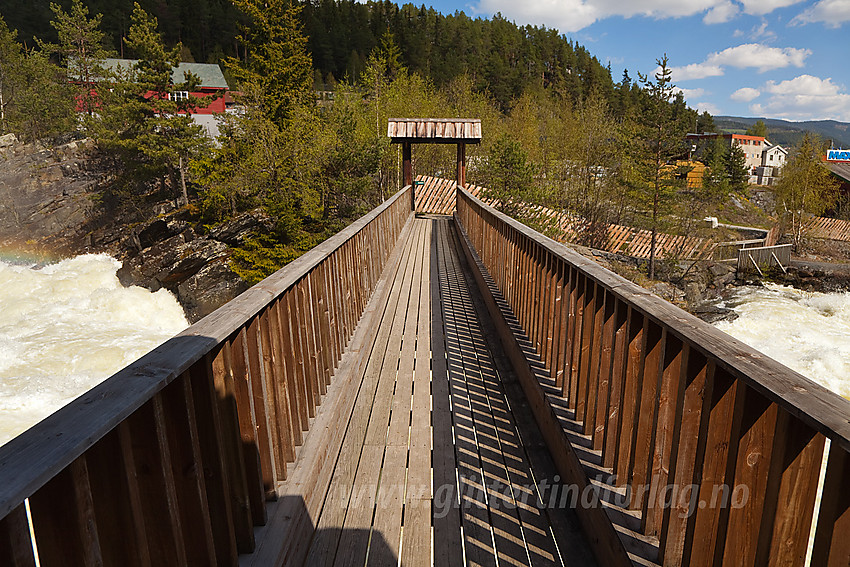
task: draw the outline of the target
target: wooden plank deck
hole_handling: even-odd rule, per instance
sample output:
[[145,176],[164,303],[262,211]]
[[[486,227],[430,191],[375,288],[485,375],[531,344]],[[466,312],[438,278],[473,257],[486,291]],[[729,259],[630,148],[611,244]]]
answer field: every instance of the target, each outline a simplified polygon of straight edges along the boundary
[[[465,271],[465,258],[459,254],[451,221],[445,218],[417,218],[401,239],[399,261],[389,274],[391,288],[361,376],[353,412],[338,456],[328,491],[318,516],[311,519],[315,529],[306,552],[297,559],[305,565],[594,565],[593,559],[571,510],[544,507],[539,487],[559,480],[510,367],[502,357],[474,284]],[[269,560],[261,553],[242,557],[246,566]],[[278,489],[283,501],[291,487],[282,482]],[[271,504],[270,523],[277,517]]]

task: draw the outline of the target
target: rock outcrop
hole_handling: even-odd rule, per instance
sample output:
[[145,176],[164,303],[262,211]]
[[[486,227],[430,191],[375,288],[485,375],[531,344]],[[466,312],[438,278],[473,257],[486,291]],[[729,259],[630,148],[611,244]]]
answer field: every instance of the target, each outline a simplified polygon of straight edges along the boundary
[[180,217],[180,212],[154,220],[135,229],[125,240],[124,246],[128,251],[122,267],[118,272],[119,279],[125,285],[140,285],[154,291],[161,288],[166,288],[177,296],[184,308],[190,321],[196,321],[246,290],[248,286],[229,266],[229,247],[240,243],[245,236],[254,230],[269,223],[269,219],[258,211],[244,214],[218,227],[205,236],[198,235],[189,223]]
[[176,210],[171,202],[152,203],[144,213],[114,215],[98,205],[102,185],[110,179],[110,171],[99,167],[90,140],[71,140],[52,148],[19,144],[12,134],[0,137],[0,247],[22,249],[50,256],[100,252],[109,253],[124,263],[117,276],[124,285],[138,285],[154,290],[166,288],[177,296],[189,320],[195,322],[249,287],[229,266],[230,246],[238,245],[249,232],[268,225],[269,220],[260,213],[246,214],[217,228],[206,236],[197,234],[185,211]]
[[90,220],[98,186],[106,175],[89,169],[88,153],[92,142],[86,140],[74,140],[50,149],[39,145],[25,145],[17,143],[13,135],[5,135],[0,143],[0,246],[20,246],[29,242],[51,239],[58,240],[73,238],[78,230]]

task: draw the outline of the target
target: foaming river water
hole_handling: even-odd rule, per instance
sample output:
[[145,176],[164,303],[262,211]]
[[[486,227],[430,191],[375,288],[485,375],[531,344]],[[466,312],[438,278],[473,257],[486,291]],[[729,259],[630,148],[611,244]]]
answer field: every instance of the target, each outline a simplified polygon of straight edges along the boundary
[[787,286],[769,284],[764,287],[742,288],[726,305],[740,315],[735,321],[716,323],[717,327],[751,346],[846,398],[850,398],[850,293],[825,293],[807,292]]
[[188,326],[182,309],[174,296],[164,289],[153,293],[141,287],[123,288],[115,274],[121,263],[107,255],[83,255],[39,268],[0,262],[0,444],[4,443]]

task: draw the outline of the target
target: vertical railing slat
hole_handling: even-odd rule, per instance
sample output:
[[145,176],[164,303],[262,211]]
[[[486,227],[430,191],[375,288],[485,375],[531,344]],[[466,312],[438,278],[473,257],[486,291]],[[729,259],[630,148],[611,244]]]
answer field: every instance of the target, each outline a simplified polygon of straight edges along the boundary
[[189,564],[213,564],[215,560],[215,552],[203,470],[194,409],[191,397],[191,386],[187,378],[184,376],[169,384],[154,401],[156,414],[161,416],[163,427],[168,445],[168,451],[184,542],[186,557]]
[[32,543],[25,503],[21,503],[8,514],[0,520],[0,564],[12,567],[35,567],[36,563]]
[[73,462],[38,491],[29,499],[33,525],[37,543],[39,563],[44,567],[61,566],[73,567],[80,566],[99,566],[103,565],[90,482],[85,456],[81,456]]
[[846,482],[850,474],[850,455],[843,449],[832,444],[829,452],[823,490],[817,522],[817,526],[812,557],[812,565],[828,567],[845,567],[850,564],[850,492],[850,483]]

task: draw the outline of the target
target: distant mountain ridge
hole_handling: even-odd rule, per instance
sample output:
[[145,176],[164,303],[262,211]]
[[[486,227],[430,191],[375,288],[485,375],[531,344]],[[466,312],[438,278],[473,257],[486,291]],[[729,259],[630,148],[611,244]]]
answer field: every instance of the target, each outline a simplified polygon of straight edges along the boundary
[[714,120],[717,127],[725,133],[743,133],[751,126],[759,120],[763,120],[768,130],[768,141],[790,148],[797,144],[805,132],[809,131],[817,134],[826,141],[831,141],[834,147],[839,148],[850,149],[850,123],[831,120],[794,122],[779,119],[724,116],[715,116]]

